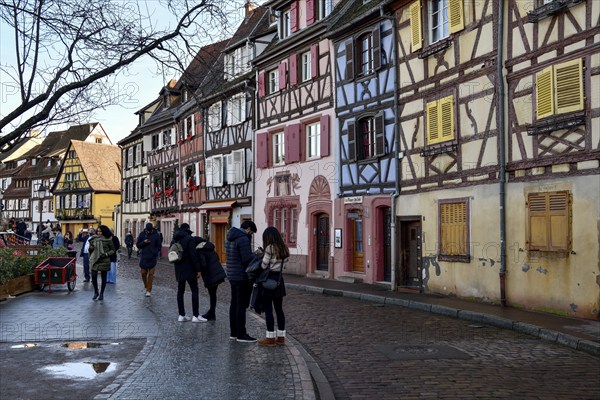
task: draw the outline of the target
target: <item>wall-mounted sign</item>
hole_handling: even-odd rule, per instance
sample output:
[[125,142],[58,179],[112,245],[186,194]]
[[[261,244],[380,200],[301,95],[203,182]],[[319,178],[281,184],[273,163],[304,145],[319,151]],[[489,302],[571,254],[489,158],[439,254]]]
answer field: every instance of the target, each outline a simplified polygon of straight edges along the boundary
[[363,196],[353,196],[349,197],[344,197],[344,204],[362,204],[363,200]]

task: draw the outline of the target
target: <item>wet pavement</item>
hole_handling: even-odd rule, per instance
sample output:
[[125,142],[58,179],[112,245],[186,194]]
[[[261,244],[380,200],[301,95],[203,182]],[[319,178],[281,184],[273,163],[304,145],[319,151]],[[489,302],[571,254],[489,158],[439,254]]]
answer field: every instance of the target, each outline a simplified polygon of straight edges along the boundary
[[[136,259],[121,261],[116,285],[108,285],[103,303],[92,301],[93,288],[79,279],[75,291],[69,293],[65,285],[53,286],[53,292],[32,292],[0,303],[0,391],[2,398],[21,399],[51,398],[74,399],[344,399],[600,399],[600,323],[559,317],[423,294],[391,292],[384,287],[320,279],[285,276],[288,294],[284,301],[289,339],[285,347],[264,348],[230,341],[228,323],[229,285],[220,285],[217,321],[205,323],[178,323],[173,268],[166,262],[157,267],[153,297],[144,297]],[[264,335],[265,325],[261,317],[248,312],[248,329],[250,334],[259,338]],[[67,348],[62,345],[73,342],[99,344],[88,348]],[[201,289],[201,312],[208,303],[207,292]],[[191,310],[189,293],[185,293],[186,309]],[[37,345],[32,347],[12,347],[28,343]]]

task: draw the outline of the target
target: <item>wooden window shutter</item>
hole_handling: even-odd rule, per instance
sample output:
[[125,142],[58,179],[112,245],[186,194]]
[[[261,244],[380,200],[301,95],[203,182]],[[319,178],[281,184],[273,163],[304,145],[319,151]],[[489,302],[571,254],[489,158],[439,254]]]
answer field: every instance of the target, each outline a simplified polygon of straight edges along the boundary
[[380,69],[381,65],[381,40],[380,27],[378,23],[373,32],[372,36],[373,42],[373,68],[376,70]]
[[438,115],[440,119],[440,124],[439,131],[441,135],[440,141],[444,141],[454,139],[454,105],[453,96],[449,96],[439,100]]
[[213,185],[213,172],[214,174],[213,167],[213,159],[208,157],[205,161],[205,173],[206,187],[212,187]]
[[316,18],[315,11],[316,11],[315,4],[315,0],[306,0],[306,2],[307,26],[309,26],[315,22]]
[[301,146],[300,139],[300,124],[292,124],[294,125],[289,125],[284,128],[284,134],[285,136],[284,141],[285,151],[284,149],[285,159],[285,163],[287,164],[300,161],[300,150]]
[[225,156],[224,154],[225,174],[225,180],[227,184],[231,184],[235,183],[234,181],[234,177],[235,173],[234,168],[233,158],[232,154],[226,154]]
[[556,113],[564,113],[581,110],[583,109],[583,72],[581,59],[577,59],[555,66],[554,69],[554,82],[556,105]]
[[260,133],[262,134],[257,134],[256,139],[256,166],[259,168],[269,168],[269,157],[270,153],[269,142],[269,138],[268,133]]
[[265,72],[263,71],[259,73],[258,78],[258,94],[259,98],[261,98],[265,96]]
[[353,41],[348,41],[346,44],[345,54],[346,56],[346,71],[345,76],[346,80],[350,80],[354,79],[354,58],[353,45]]
[[551,250],[565,252],[570,251],[571,247],[570,230],[571,232],[570,221],[570,194],[566,191],[549,193],[548,198],[549,214],[550,238],[549,246]]
[[290,12],[291,28],[291,32],[295,32],[298,31],[299,27],[299,6],[298,1],[294,1],[291,5]]
[[386,140],[385,133],[385,127],[384,114],[381,110],[375,117],[375,155],[380,156],[385,154],[385,144]]
[[347,157],[348,155],[348,161],[355,161],[356,159],[356,127],[354,122],[349,122],[348,125],[348,152]]
[[322,115],[320,118],[320,156],[323,157],[329,156],[330,130],[330,122],[329,115]]
[[286,80],[286,73],[287,67],[286,63],[283,62],[279,64],[278,69],[279,90],[282,90],[286,88],[287,81]]
[[464,9],[463,0],[449,0],[448,5],[449,31],[450,33],[454,33],[460,31],[464,29]]
[[423,39],[422,37],[421,8],[421,4],[419,0],[411,4],[409,8],[410,21],[411,33],[411,51],[413,52],[422,48],[422,43]]
[[297,84],[298,80],[298,65],[297,61],[299,56],[295,53],[290,55],[289,60],[289,68],[290,86],[293,86]]
[[320,44],[316,43],[312,45],[311,46],[311,51],[310,49],[311,57],[311,76],[312,78],[316,78],[319,74],[319,45]]
[[467,248],[467,215],[466,202],[458,202],[456,203],[444,203],[440,204],[440,252],[442,255],[457,256],[464,256],[468,255]]
[[544,69],[536,74],[536,112],[537,120],[554,114],[553,99],[553,70],[551,66]]
[[439,125],[438,110],[438,101],[434,101],[426,104],[427,143],[428,144],[434,144],[440,141]]

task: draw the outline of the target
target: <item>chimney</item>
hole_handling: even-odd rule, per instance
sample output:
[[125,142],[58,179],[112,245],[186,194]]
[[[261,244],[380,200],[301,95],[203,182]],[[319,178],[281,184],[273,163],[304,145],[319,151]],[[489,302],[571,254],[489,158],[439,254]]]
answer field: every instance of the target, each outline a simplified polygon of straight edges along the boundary
[[245,18],[247,18],[251,15],[253,10],[256,8],[256,4],[251,0],[247,0],[245,4],[244,3],[245,13]]

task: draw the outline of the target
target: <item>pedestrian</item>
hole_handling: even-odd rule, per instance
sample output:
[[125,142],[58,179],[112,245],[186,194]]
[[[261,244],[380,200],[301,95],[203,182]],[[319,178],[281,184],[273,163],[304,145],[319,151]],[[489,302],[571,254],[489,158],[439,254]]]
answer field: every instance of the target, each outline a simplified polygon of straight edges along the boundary
[[22,237],[25,237],[25,234],[27,227],[26,223],[21,219],[16,223],[15,227],[16,229],[16,234]]
[[90,227],[88,231],[84,229],[82,239],[83,243],[80,254],[83,258],[84,281],[85,283],[90,282],[90,274],[89,251],[89,241],[91,237],[95,235],[95,228]]
[[144,285],[145,294],[146,298],[151,296],[153,279],[155,267],[157,263],[157,258],[156,256],[161,246],[159,235],[151,223],[147,223],[144,231],[141,232],[137,238],[136,245],[140,253],[140,259],[139,263],[142,280]]
[[116,284],[117,274],[118,255],[118,251],[120,248],[120,242],[118,238],[114,233],[114,230],[111,228],[109,228],[111,232],[113,244],[116,250],[114,254],[110,258],[110,270],[107,276],[107,283]]
[[251,246],[251,235],[257,231],[256,225],[252,221],[248,220],[243,222],[240,228],[233,227],[228,231],[226,240],[227,276],[230,283],[231,291],[231,301],[229,310],[230,328],[230,339],[235,339],[239,342],[256,342],[256,339],[248,334],[246,330],[246,310],[249,305],[252,285],[245,271],[248,265],[254,256]]
[[[175,233],[171,245],[178,242],[183,249],[182,259],[174,263],[175,276],[178,284],[177,297],[177,303],[179,315],[178,322],[186,322],[191,319],[194,322],[205,322],[208,320],[200,316],[199,311],[199,302],[198,279],[200,275],[200,263],[195,250],[196,244],[191,232],[189,224],[183,223]],[[186,316],[184,301],[184,296],[186,283],[189,285],[191,292],[193,318]]]
[[52,226],[51,223],[47,223],[44,228],[41,235],[42,239],[42,245],[47,245],[52,246],[53,244],[54,235],[52,230]]
[[73,249],[73,237],[71,232],[70,231],[66,231],[64,237],[64,244],[68,251]]
[[65,243],[64,242],[64,238],[62,234],[61,229],[59,225],[58,225],[53,228],[54,234],[54,239],[52,243],[52,248],[57,249],[63,247],[64,247]]
[[224,282],[226,275],[215,249],[215,245],[211,242],[201,237],[196,237],[196,254],[199,260],[201,267],[201,273],[205,288],[206,288],[209,294],[209,310],[201,316],[209,321],[217,319],[216,318],[217,290],[219,285]]
[[[259,253],[262,253],[262,259],[261,268],[264,270],[269,270],[267,279],[271,279],[279,283],[274,289],[262,288],[262,305],[265,313],[266,327],[267,325],[266,337],[258,341],[259,345],[263,346],[284,345],[286,333],[285,328],[285,317],[282,304],[283,298],[286,294],[283,278],[283,269],[284,263],[289,257],[289,250],[284,241],[279,231],[274,227],[267,227],[263,233],[263,246],[259,249]],[[273,312],[274,307],[277,320],[277,331],[275,332],[275,324]]]
[[[94,289],[94,293],[93,300],[103,301],[103,296],[107,282],[107,275],[110,270],[110,259],[112,255],[116,253],[112,238],[112,234],[109,228],[104,225],[99,225],[97,232],[98,234],[93,236],[89,240],[90,265],[92,270],[92,282]],[[98,291],[98,283],[97,281],[98,273],[101,273],[101,284],[100,291]]]
[[131,231],[127,231],[127,233],[125,239],[125,244],[127,249],[128,259],[131,259],[132,251],[133,251],[134,239],[132,234]]

